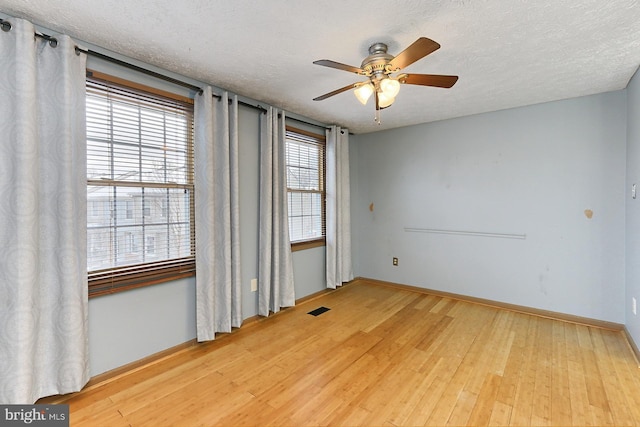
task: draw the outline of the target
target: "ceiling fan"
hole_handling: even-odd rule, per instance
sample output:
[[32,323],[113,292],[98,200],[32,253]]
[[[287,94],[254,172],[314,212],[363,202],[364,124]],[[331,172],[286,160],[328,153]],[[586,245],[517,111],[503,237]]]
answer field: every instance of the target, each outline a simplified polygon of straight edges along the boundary
[[320,101],[354,88],[354,94],[364,106],[370,97],[374,95],[376,111],[375,120],[380,124],[379,111],[392,105],[400,88],[400,84],[408,84],[446,88],[450,88],[458,81],[458,76],[423,74],[409,74],[403,73],[395,76],[391,75],[397,72],[440,48],[438,43],[425,37],[421,37],[395,57],[387,53],[388,46],[383,43],[375,43],[369,47],[369,55],[362,62],[360,68],[329,60],[319,60],[312,62],[315,64],[351,72],[368,78],[368,80],[351,84],[315,98],[314,101]]

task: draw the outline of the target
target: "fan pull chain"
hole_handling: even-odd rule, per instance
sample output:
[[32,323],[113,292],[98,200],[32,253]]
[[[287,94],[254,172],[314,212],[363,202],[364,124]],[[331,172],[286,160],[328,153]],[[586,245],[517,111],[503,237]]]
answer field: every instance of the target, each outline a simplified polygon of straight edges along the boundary
[[378,92],[377,89],[374,93],[375,97],[375,112],[374,121],[379,125],[381,124],[380,115],[380,108]]

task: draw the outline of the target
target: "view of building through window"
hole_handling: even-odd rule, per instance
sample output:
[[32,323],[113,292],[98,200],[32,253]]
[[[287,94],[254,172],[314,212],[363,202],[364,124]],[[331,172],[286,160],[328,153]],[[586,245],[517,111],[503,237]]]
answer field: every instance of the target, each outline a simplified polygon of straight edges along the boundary
[[170,189],[123,187],[97,187],[89,186],[88,191],[88,265],[89,271],[181,257],[190,255],[191,246],[189,228],[189,197],[182,190]]

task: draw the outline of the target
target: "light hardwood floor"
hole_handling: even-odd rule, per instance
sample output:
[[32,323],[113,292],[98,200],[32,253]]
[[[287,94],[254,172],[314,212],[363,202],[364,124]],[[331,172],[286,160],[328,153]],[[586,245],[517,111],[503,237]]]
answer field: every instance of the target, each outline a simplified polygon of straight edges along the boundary
[[[168,358],[103,385],[70,397],[71,426],[128,426],[355,425],[411,426],[416,425],[552,425],[556,426],[599,425],[628,426],[640,424],[640,371],[622,332],[579,325],[360,281],[237,331],[211,343],[194,346]],[[322,305],[331,310],[316,317],[306,313]]]

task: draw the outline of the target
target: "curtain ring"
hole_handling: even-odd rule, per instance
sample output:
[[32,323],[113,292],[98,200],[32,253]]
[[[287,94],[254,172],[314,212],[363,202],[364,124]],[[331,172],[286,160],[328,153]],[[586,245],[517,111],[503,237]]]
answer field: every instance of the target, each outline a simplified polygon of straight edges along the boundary
[[0,19],[0,26],[3,32],[8,32],[11,30],[12,26],[10,22]]
[[47,41],[51,47],[56,48],[58,44],[58,40],[54,37],[53,37],[46,34],[37,33],[36,31],[35,36],[43,39]]

